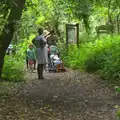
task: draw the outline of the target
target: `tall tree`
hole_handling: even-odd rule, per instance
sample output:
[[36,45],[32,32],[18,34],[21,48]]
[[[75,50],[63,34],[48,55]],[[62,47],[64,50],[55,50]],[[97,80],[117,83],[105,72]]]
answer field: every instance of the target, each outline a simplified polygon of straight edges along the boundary
[[5,25],[0,37],[0,77],[1,79],[2,70],[4,62],[4,58],[5,56],[6,50],[8,47],[13,37],[15,31],[15,27],[20,19],[22,14],[22,10],[23,10],[25,4],[25,0],[13,0],[12,3],[10,13],[7,19],[7,23]]

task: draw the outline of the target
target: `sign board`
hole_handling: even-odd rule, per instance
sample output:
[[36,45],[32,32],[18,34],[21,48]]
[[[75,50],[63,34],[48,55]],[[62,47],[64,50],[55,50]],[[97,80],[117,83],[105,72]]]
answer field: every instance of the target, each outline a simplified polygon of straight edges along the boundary
[[73,23],[75,24],[66,24],[66,45],[73,43],[77,44],[78,46],[79,44],[79,24],[77,23]]

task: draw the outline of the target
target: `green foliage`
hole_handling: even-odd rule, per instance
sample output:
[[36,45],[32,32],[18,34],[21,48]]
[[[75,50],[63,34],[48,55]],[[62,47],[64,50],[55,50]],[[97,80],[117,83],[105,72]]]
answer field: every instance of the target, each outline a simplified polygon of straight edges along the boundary
[[119,86],[115,86],[115,89],[116,93],[120,93],[120,87]]
[[79,50],[76,45],[69,46],[68,50],[68,54],[66,58],[67,63],[70,67],[83,69],[87,71],[88,72],[95,72],[100,71],[101,75],[110,82],[118,82],[120,78],[120,51],[120,36],[108,36],[100,39],[98,39],[93,42],[85,43],[86,44],[81,44]]
[[80,43],[84,44],[82,43],[92,42],[93,41],[94,42],[96,38],[94,34],[82,33],[79,35],[79,36]]
[[66,45],[64,43],[60,43],[60,41],[57,45],[59,49],[60,53],[60,56],[64,59],[65,59],[67,52]]
[[19,60],[15,57],[11,56],[6,56],[5,59],[5,63],[4,64],[2,76],[3,80],[6,80],[16,82],[23,81],[24,79],[25,72],[24,67],[24,62],[22,61],[17,61]]
[[77,59],[79,56],[79,51],[78,53],[79,50],[77,46],[73,44],[72,44],[68,46],[68,49],[64,48],[65,49],[60,51],[62,51],[63,54],[64,52],[63,56],[63,60],[67,67],[68,66],[69,66],[75,69],[79,68],[78,67],[77,65],[78,63],[78,59]]
[[24,81],[24,77],[26,72],[25,71],[25,65],[26,51],[29,45],[29,44],[33,43],[31,42],[32,40],[35,36],[35,34],[30,34],[30,37],[29,35],[27,40],[27,38],[23,39],[23,41],[19,41],[18,43],[13,45],[14,49],[15,47],[16,53],[15,55],[9,55],[11,56],[7,55],[5,57],[4,67],[3,69],[2,78],[5,80],[16,82]]
[[[17,52],[16,56],[12,58],[5,58],[5,63],[3,76],[6,76],[6,74],[9,64],[9,62],[11,66],[8,68],[11,69],[14,65],[16,69],[20,64],[22,64],[25,58],[25,51],[32,38],[37,34],[37,29],[39,26],[46,27],[50,28],[47,30],[54,29],[57,34],[58,35],[63,37],[63,35],[65,40],[65,34],[64,36],[65,30],[65,24],[69,22],[80,22],[80,28],[82,32],[83,30],[84,32],[85,28],[88,33],[81,33],[79,39],[80,37],[80,42],[81,44],[79,49],[76,45],[72,45],[68,46],[68,52],[65,45],[63,44],[59,44],[62,57],[67,66],[73,67],[75,69],[79,68],[80,69],[84,69],[89,72],[95,72],[100,70],[102,75],[106,78],[108,79],[110,78],[115,80],[119,79],[119,53],[119,47],[115,47],[120,45],[119,44],[119,37],[116,36],[112,38],[112,37],[101,38],[101,39],[95,41],[95,38],[93,33],[95,32],[95,26],[102,24],[106,24],[108,20],[108,18],[111,18],[114,22],[114,18],[119,14],[119,10],[120,6],[119,1],[115,1],[113,0],[109,1],[105,0],[105,1],[101,0],[95,1],[87,0],[83,1],[77,0],[66,0],[68,1],[60,0],[51,0],[53,1],[47,0],[27,0],[25,6],[24,11],[23,11],[21,20],[17,23],[16,30],[14,35],[13,42],[16,46]],[[7,21],[7,16],[9,15],[13,1],[9,2],[7,2],[3,0],[0,4],[2,12],[0,13],[1,23],[0,35],[4,27],[4,24],[10,21]],[[15,62],[15,63],[10,62],[13,58]],[[93,34],[88,34],[90,32]],[[82,27],[83,25],[84,23],[84,27]]]
[[116,114],[120,120],[120,108],[119,108],[116,113]]
[[23,40],[25,41],[21,43],[21,42],[16,45],[14,45],[14,46],[16,50],[16,54],[14,55],[9,55],[11,56],[7,55],[5,56],[5,60],[3,69],[2,78],[5,80],[16,82],[24,81],[24,77],[26,72],[25,71],[25,56],[26,58],[25,54],[26,55],[25,51],[27,50],[28,46],[31,42],[32,38],[36,35],[32,34],[30,35],[28,40],[26,39]]

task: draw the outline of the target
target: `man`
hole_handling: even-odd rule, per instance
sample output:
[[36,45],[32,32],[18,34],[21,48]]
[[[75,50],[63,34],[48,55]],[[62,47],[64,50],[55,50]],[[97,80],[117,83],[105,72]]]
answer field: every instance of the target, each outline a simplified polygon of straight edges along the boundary
[[43,74],[44,65],[46,64],[46,56],[45,52],[46,40],[43,35],[43,30],[44,29],[40,28],[38,30],[39,35],[35,37],[32,41],[33,43],[36,47],[36,60],[38,65],[37,66],[38,79],[44,79]]
[[54,34],[54,30],[50,31],[50,32],[48,36],[46,36],[47,43],[49,46],[52,45],[56,45],[57,40],[57,36],[55,35]]

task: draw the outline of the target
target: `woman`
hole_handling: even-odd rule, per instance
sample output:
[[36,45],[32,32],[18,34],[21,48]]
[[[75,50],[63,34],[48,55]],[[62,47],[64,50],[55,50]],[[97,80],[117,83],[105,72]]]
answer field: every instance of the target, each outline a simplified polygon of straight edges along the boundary
[[45,54],[46,46],[46,40],[43,35],[43,30],[44,29],[40,28],[38,30],[39,35],[35,37],[32,41],[33,43],[36,47],[36,55],[37,67],[38,79],[44,79],[43,75],[44,65],[46,65],[46,52]]

